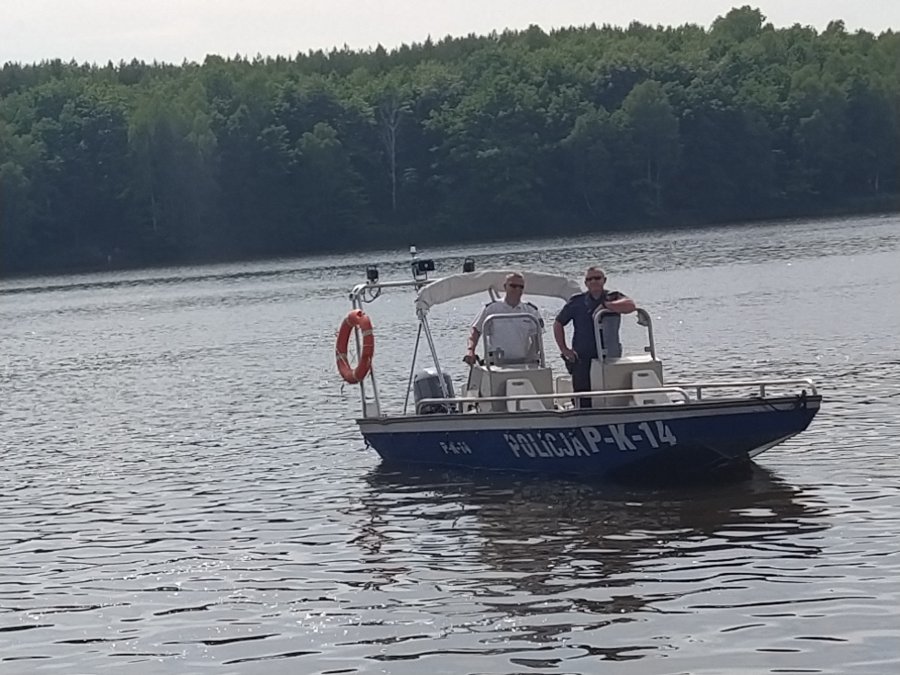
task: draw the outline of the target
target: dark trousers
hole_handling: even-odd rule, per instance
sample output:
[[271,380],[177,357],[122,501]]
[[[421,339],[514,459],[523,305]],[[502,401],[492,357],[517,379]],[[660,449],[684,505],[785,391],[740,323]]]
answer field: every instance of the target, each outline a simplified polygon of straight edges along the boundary
[[[585,391],[589,391],[592,389],[590,377],[590,372],[592,357],[580,357],[574,363],[566,361],[566,365],[572,377],[573,390],[576,392]],[[579,397],[577,400],[577,407],[582,408],[592,408],[591,398],[587,397]]]

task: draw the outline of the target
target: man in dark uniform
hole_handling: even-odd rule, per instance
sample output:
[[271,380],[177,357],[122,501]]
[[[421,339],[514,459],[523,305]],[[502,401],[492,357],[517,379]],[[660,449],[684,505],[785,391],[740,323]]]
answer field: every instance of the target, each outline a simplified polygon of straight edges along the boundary
[[[636,307],[632,299],[617,291],[607,291],[604,287],[606,276],[602,269],[591,266],[585,274],[586,292],[572,296],[556,317],[553,328],[554,338],[571,372],[574,392],[591,391],[590,371],[591,361],[598,356],[593,323],[593,313],[601,306],[606,310],[622,314],[634,312]],[[573,323],[574,329],[571,349],[566,345],[565,325]],[[579,408],[591,408],[591,399],[588,397],[580,397]]]

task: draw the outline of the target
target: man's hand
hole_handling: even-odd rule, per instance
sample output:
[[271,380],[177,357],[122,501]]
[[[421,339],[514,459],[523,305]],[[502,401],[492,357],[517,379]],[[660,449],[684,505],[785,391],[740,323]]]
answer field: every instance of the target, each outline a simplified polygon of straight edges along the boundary
[[605,310],[621,314],[628,314],[635,311],[636,307],[634,301],[626,296],[623,296],[616,299],[609,299],[604,302],[602,306]]
[[566,347],[561,349],[561,355],[565,360],[570,362],[574,362],[578,360],[578,356],[576,352],[570,348]]
[[475,364],[477,360],[476,354],[472,351],[468,351],[463,358],[463,361],[467,364],[471,366]]

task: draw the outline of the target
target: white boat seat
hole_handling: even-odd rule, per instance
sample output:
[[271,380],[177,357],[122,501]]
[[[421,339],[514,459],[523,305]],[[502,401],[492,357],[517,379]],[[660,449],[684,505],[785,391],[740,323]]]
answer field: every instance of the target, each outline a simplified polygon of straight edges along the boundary
[[654,360],[650,354],[635,354],[613,358],[609,358],[608,360],[609,364],[622,365],[626,364],[630,365],[634,365],[648,363],[650,363]]
[[[658,388],[663,386],[654,370],[636,370],[631,373],[631,381],[632,389],[636,390]],[[631,405],[661,405],[670,403],[670,399],[667,393],[645,393],[647,394],[636,393],[632,398]]]
[[[506,381],[506,396],[524,395],[537,393],[531,381],[523,378],[511,378]],[[509,412],[530,411],[542,411],[546,410],[546,402],[539,400],[523,400],[521,401],[507,401],[507,409]]]
[[524,362],[518,363],[511,363],[492,364],[490,368],[491,372],[504,373],[512,373],[532,370],[538,367],[539,364],[528,363]]

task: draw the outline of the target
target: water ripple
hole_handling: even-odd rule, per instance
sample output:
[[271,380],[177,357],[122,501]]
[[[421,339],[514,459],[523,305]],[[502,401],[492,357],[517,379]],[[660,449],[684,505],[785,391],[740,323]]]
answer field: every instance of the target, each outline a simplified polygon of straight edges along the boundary
[[[900,290],[900,221],[895,217],[566,240],[434,251],[440,266],[454,269],[471,253],[483,265],[551,269],[577,275],[589,262],[607,265],[617,286],[644,300],[654,314],[658,341],[670,378],[709,379],[753,373],[814,377],[825,395],[825,406],[808,432],[765,455],[751,475],[720,484],[658,489],[441,471],[397,472],[381,466],[363,446],[351,420],[359,407],[352,387],[340,387],[333,372],[333,333],[346,308],[344,292],[359,272],[358,255],[0,283],[0,455],[5,479],[0,498],[0,672],[284,673],[594,673],[611,661],[622,673],[892,673],[900,667],[897,633],[900,569],[895,533],[900,525],[900,412],[897,408],[899,315],[889,309]],[[380,375],[406,381],[408,348],[383,339],[408,327],[413,295],[401,293],[374,306]],[[480,301],[471,298],[434,312],[433,337],[443,353],[457,352]],[[405,269],[404,253],[373,252],[384,274]],[[855,298],[835,311],[835,285]],[[402,392],[384,393],[386,402],[402,407]]]

